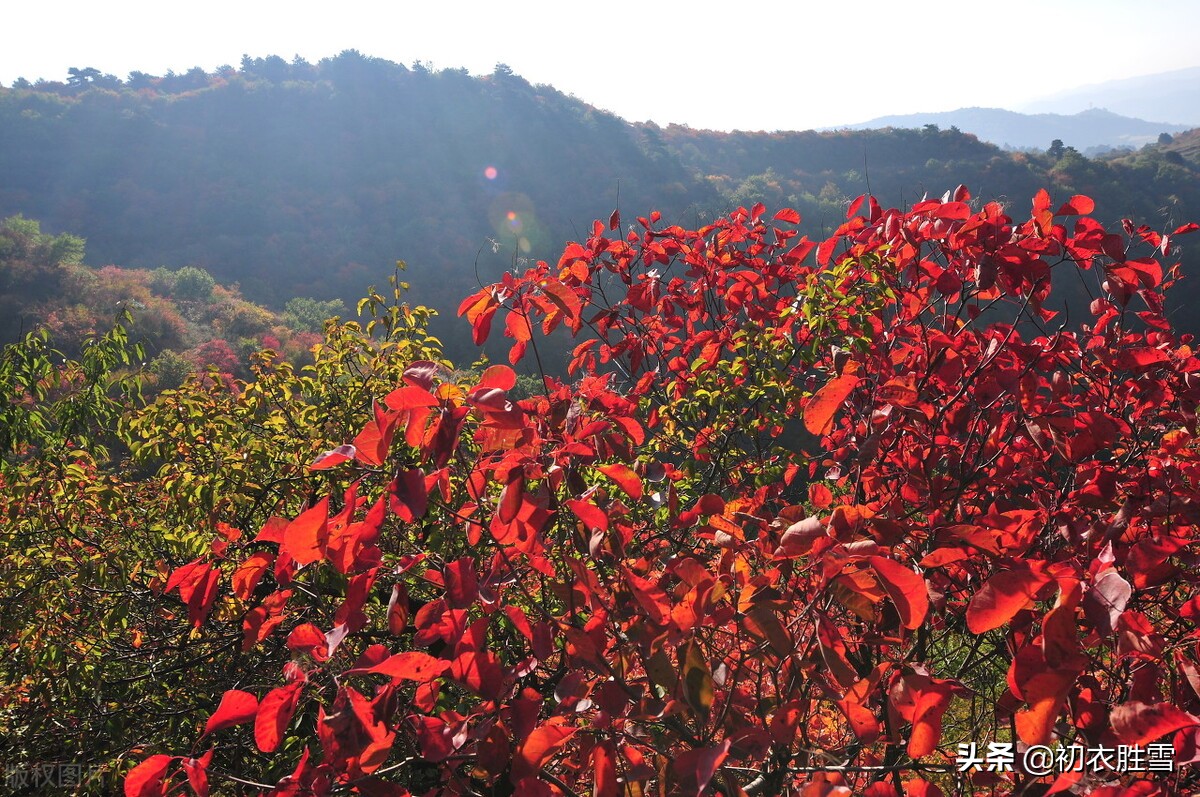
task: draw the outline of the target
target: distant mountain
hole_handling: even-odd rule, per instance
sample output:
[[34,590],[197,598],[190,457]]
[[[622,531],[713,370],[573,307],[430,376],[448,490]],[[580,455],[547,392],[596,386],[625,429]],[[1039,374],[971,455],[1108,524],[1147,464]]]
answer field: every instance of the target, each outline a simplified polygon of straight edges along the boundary
[[848,126],[852,131],[883,128],[920,128],[930,124],[942,127],[954,127],[1000,146],[1017,149],[1046,149],[1056,139],[1081,151],[1100,148],[1138,147],[1156,141],[1160,134],[1179,132],[1193,126],[1148,121],[1127,117],[1102,109],[1090,109],[1069,116],[1055,113],[1026,114],[995,108],[966,108],[953,111],[887,116]]
[[1146,119],[1160,119],[1193,127],[1200,126],[1200,66],[1184,69],[1087,85],[1043,97],[1021,106],[1016,109],[1028,113],[1054,112],[1059,113],[1072,113],[1092,108],[1105,108],[1115,113]]

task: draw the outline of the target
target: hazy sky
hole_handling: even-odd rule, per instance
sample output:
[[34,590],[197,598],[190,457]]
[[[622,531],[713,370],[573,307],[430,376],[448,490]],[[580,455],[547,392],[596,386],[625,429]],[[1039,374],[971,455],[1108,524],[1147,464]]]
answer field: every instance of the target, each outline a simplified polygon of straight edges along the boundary
[[1009,106],[1082,84],[1200,65],[1200,3],[1195,0],[919,0],[880,2],[874,0],[725,2],[575,1],[442,2],[215,0],[202,2],[47,0],[6,4],[0,35],[0,83],[10,85],[15,78],[64,80],[68,67],[93,67],[124,78],[132,69],[153,74],[239,63],[242,55],[302,57],[314,62],[349,48],[408,65],[417,60],[487,74],[501,61],[533,83],[547,83],[626,118],[720,129],[796,129],[852,123],[891,113],[949,110],[965,106]]

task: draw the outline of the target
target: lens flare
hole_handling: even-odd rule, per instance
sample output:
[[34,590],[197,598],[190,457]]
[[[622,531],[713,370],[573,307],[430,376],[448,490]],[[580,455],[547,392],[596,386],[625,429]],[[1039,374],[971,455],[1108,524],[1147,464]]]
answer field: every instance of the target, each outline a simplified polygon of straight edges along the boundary
[[498,170],[493,166],[489,166],[484,169],[484,175],[486,179],[491,180],[495,180],[498,175]]

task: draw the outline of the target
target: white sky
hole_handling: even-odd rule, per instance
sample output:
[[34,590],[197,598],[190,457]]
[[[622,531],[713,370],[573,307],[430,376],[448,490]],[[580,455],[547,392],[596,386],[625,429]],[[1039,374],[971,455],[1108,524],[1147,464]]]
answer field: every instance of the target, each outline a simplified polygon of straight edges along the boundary
[[438,68],[465,67],[473,74],[488,73],[501,61],[533,83],[546,83],[632,121],[674,122],[712,129],[801,129],[859,122],[885,114],[949,110],[966,106],[1009,107],[1056,91],[1085,84],[1200,65],[1200,3],[1196,0],[851,0],[670,1],[574,0],[487,2],[456,0],[419,4],[401,1],[209,0],[205,2],[44,0],[5,4],[0,27],[0,84],[9,85],[17,78],[65,80],[68,67],[94,67],[123,78],[133,69],[153,74],[239,63],[243,54],[318,60],[349,48],[408,65],[418,59]]

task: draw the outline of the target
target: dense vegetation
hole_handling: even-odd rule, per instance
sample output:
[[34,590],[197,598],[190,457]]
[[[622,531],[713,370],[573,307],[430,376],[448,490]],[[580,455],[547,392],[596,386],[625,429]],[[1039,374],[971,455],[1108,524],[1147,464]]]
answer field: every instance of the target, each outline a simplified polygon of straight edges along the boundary
[[[530,390],[506,364],[454,369],[427,333],[428,311],[404,305],[398,284],[361,302],[366,323],[327,324],[311,365],[299,370],[265,353],[248,379],[223,384],[198,376],[143,403],[124,329],[88,339],[66,363],[36,335],[3,351],[3,539],[0,735],[5,762],[87,761],[92,793],[160,794],[759,795],[899,795],[1076,793],[1162,795],[1195,791],[1200,709],[1195,553],[1200,358],[1162,315],[1176,238],[1199,229],[1104,228],[1083,195],[1056,204],[1039,191],[1024,221],[959,189],[900,211],[861,196],[825,241],[801,235],[796,211],[745,207],[694,230],[649,217],[595,223],[553,263],[536,262],[468,295],[457,307],[475,343],[503,336],[509,364],[545,363],[547,339],[572,338],[570,382],[549,375]],[[1145,773],[1096,766],[1044,776],[956,764],[958,742],[1064,746],[1169,745],[1171,770]],[[1082,323],[1053,308],[1059,275],[1084,283],[1095,296]]]
[[[901,208],[962,181],[989,199],[1025,197],[1042,187],[1097,197],[1109,224],[1123,217],[1162,227],[1200,216],[1200,182],[1195,161],[1153,148],[1130,160],[1096,161],[1046,141],[1047,154],[1011,154],[955,130],[723,134],[673,126],[633,125],[546,86],[533,86],[503,66],[483,77],[416,64],[411,68],[350,52],[316,63],[247,57],[239,66],[156,77],[136,72],[123,80],[80,67],[64,82],[21,83],[0,93],[0,218],[20,213],[56,232],[72,232],[88,239],[89,264],[144,268],[200,266],[226,284],[238,283],[247,298],[278,308],[295,295],[352,302],[364,285],[383,279],[399,256],[411,263],[415,300],[441,312],[434,325],[453,355],[470,356],[470,344],[448,317],[460,295],[512,268],[521,257],[547,258],[606,209],[656,207],[673,222],[695,226],[719,213],[758,202],[798,207],[812,236],[835,228],[847,199],[868,191]],[[1200,318],[1177,318],[1184,328],[1200,328]]]
[[251,356],[269,348],[295,365],[311,361],[310,350],[319,340],[325,319],[345,313],[341,300],[320,301],[304,297],[290,298],[281,314],[245,300],[236,286],[219,285],[208,272],[190,265],[177,269],[129,269],[111,265],[96,269],[82,265],[85,247],[83,239],[67,233],[52,235],[43,232],[38,222],[14,216],[0,222],[0,343],[15,342],[36,331],[69,356],[78,356],[84,343],[109,329],[120,317],[125,336],[141,350],[142,385],[155,391],[179,386],[189,373],[213,368],[221,381],[249,377]]

